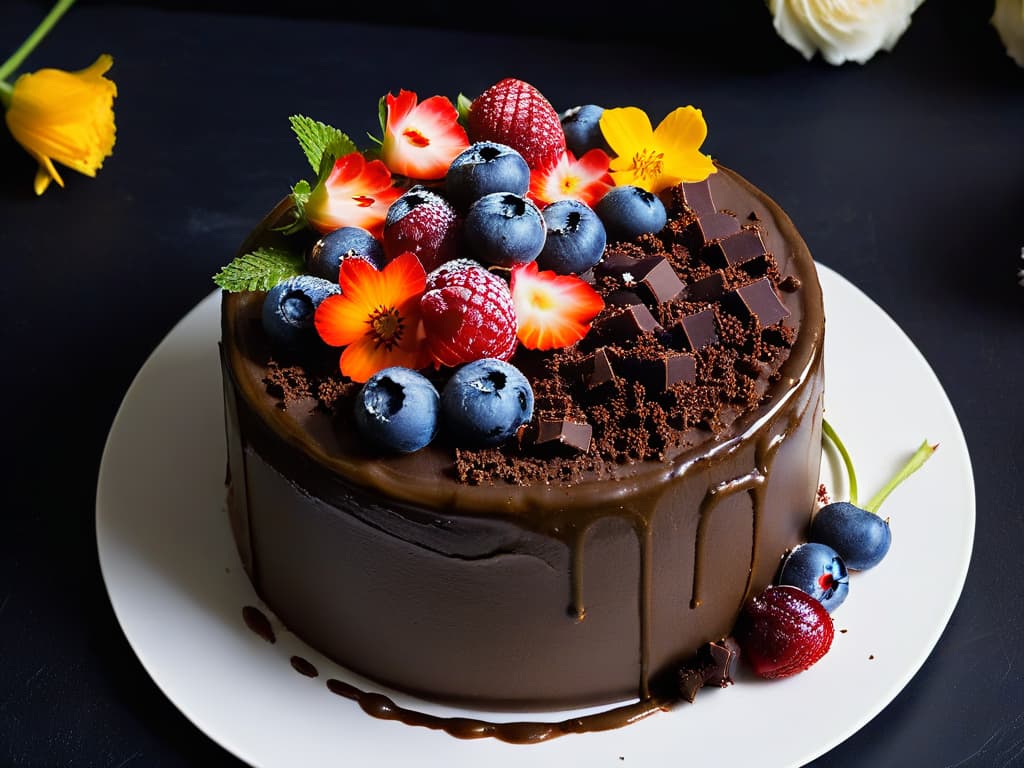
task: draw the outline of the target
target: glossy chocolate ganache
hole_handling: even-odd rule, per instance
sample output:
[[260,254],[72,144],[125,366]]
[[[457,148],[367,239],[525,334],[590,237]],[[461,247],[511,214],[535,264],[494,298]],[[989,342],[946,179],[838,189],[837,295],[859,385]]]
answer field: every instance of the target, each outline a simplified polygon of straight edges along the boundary
[[[278,359],[266,343],[260,324],[261,292],[223,293],[222,346],[228,451],[228,509],[240,556],[259,596],[289,630],[344,667],[384,685],[428,699],[488,710],[542,711],[617,703],[612,715],[571,724],[570,730],[605,729],[680,700],[679,673],[707,645],[727,638],[744,601],[770,583],[784,552],[803,540],[814,507],[821,454],[823,306],[815,265],[792,221],[766,194],[721,165],[705,182],[682,185],[662,193],[670,216],[666,230],[630,243],[611,243],[589,279],[607,303],[585,339],[558,353],[517,352],[511,361],[528,374],[538,399],[532,422],[505,446],[477,451],[458,450],[439,440],[410,455],[383,454],[369,447],[351,424],[353,385],[337,372],[337,349],[320,359]],[[286,201],[269,214],[239,252],[282,241],[272,227],[288,213]],[[335,680],[331,691],[357,699],[370,712],[382,698]],[[541,722],[525,741],[547,737]],[[470,735],[491,735],[484,720]],[[386,705],[378,716],[400,717]]]

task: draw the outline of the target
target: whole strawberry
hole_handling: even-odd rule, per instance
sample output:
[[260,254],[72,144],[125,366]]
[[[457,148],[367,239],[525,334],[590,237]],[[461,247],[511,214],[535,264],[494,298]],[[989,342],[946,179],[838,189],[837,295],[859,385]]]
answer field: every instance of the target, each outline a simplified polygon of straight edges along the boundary
[[479,263],[468,259],[457,259],[443,265],[428,275],[425,291],[419,304],[428,347],[437,365],[454,366],[483,358],[510,359],[517,346],[515,310],[508,284],[503,278],[489,271]]
[[770,586],[749,601],[742,610],[732,633],[741,649],[741,654],[759,677],[770,679],[785,677],[805,670],[822,658],[831,646],[834,636],[833,620],[821,603],[796,586]]
[[566,150],[566,140],[559,116],[551,104],[534,86],[516,78],[505,78],[488,88],[472,102],[468,117],[468,132],[472,141],[490,141],[510,146],[521,154],[531,169],[543,169],[555,163]]
[[387,261],[391,261],[407,251],[415,254],[427,272],[456,257],[461,236],[463,219],[445,197],[421,185],[414,185],[393,202],[387,210],[382,237],[384,253]]

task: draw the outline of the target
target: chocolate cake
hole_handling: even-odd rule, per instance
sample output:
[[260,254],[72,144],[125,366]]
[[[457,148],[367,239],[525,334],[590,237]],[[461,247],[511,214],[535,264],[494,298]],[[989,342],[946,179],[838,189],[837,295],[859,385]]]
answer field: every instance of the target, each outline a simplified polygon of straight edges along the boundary
[[[223,291],[221,351],[226,418],[228,514],[241,559],[258,595],[282,624],[323,654],[373,682],[428,699],[488,710],[542,711],[617,703],[636,709],[688,698],[709,678],[726,685],[727,639],[744,603],[771,583],[784,553],[803,540],[816,504],[821,453],[824,316],[813,257],[788,216],[765,193],[717,161],[702,180],[673,183],[656,193],[666,217],[653,231],[608,237],[595,263],[572,274],[600,307],[573,339],[552,345],[519,343],[502,359],[522,373],[532,393],[531,409],[510,438],[486,446],[461,443],[443,429],[421,448],[389,451],[369,436],[354,414],[366,378],[339,369],[338,349],[320,341],[287,350],[269,338],[263,314],[268,287]],[[243,243],[238,254],[291,253],[306,259],[328,226],[302,227],[306,197],[282,199]],[[462,364],[443,353],[420,370],[440,392]],[[330,690],[358,699],[358,689],[333,679]],[[417,252],[430,285],[433,255]],[[489,272],[504,280],[509,266],[492,263]]]

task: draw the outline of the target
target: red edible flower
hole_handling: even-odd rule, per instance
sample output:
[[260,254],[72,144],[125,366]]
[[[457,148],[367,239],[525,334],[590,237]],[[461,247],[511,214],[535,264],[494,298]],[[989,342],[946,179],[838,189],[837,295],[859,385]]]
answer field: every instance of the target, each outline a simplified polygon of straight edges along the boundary
[[386,166],[379,160],[367,161],[360,152],[354,152],[337,159],[331,172],[311,193],[304,209],[306,219],[313,228],[323,234],[345,226],[352,226],[364,228],[379,239],[382,235],[383,227],[388,207],[400,196],[402,190],[393,186],[391,174]]
[[528,196],[541,206],[563,199],[575,199],[591,207],[614,185],[609,170],[610,157],[603,151],[595,148],[588,151],[578,159],[567,149],[556,162],[545,168],[532,170]]
[[537,350],[547,350],[568,346],[584,337],[590,329],[592,320],[604,306],[604,301],[589,284],[574,275],[560,275],[550,270],[541,271],[535,262],[515,266],[512,270],[510,284],[517,320],[517,337],[524,347]]
[[469,146],[466,130],[458,123],[458,112],[450,100],[441,96],[432,96],[417,105],[417,94],[401,89],[397,97],[389,93],[385,98],[387,115],[381,151],[381,159],[393,173],[419,180],[436,180],[444,178],[451,161]]

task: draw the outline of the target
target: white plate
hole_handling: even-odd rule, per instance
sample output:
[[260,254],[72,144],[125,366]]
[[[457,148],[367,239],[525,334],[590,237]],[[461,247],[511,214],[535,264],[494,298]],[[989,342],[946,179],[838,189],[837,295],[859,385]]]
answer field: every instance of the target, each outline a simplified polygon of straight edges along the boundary
[[[955,413],[927,361],[895,323],[862,292],[832,270],[819,267],[826,303],[826,415],[844,440],[855,462],[864,502],[924,438],[941,445],[932,459],[884,502],[883,513],[890,517],[895,540],[885,561],[872,571],[853,574],[849,598],[834,614],[838,631],[831,651],[810,671],[771,683],[742,674],[734,686],[702,690],[695,702],[609,732],[570,735],[525,747],[491,739],[461,740],[441,732],[377,719],[325,688],[325,679],[335,677],[373,688],[320,655],[275,623],[277,643],[267,643],[243,624],[242,606],[260,604],[239,563],[223,508],[225,453],[219,354],[219,294],[212,293],[179,322],[139,371],[114,420],[103,455],[97,491],[97,542],[102,573],[117,617],[132,648],[159,687],[199,729],[239,758],[259,768],[338,766],[513,766],[525,761],[541,768],[579,764],[652,768],[661,764],[799,766],[821,755],[854,733],[891,701],[921,666],[940,636],[961,593],[972,550],[975,515],[973,478],[967,447]],[[831,450],[822,475],[834,498],[847,498],[842,470]],[[436,714],[479,715],[394,695],[396,702]],[[306,658],[321,671],[318,678],[302,677],[288,663],[293,653]],[[522,716],[490,713],[487,718],[505,720]]]

